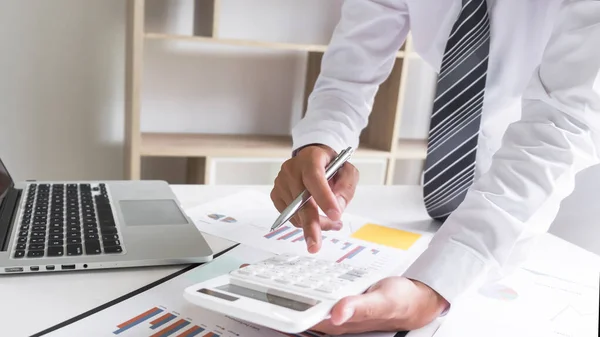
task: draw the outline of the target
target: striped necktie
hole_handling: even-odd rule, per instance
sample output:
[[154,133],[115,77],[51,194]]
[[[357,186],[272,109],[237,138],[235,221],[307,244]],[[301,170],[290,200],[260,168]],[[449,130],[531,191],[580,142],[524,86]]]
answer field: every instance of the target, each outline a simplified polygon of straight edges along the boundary
[[443,221],[450,215],[463,200],[474,179],[476,152],[484,94],[489,51],[489,35],[490,29],[487,5],[485,0],[463,0],[463,5],[458,18],[451,31],[444,54],[437,82],[436,96],[431,117],[423,184],[425,205],[430,217]]

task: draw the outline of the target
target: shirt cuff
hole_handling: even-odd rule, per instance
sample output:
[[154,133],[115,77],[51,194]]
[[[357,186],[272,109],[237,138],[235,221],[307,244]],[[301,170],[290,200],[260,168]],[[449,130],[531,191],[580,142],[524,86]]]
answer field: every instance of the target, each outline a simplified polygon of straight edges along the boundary
[[347,148],[349,146],[345,142],[336,135],[330,132],[322,131],[312,131],[314,132],[304,133],[293,137],[293,142],[292,153],[296,153],[303,147],[310,145],[318,144],[325,145],[331,148],[336,154]]
[[[485,275],[487,268],[484,262],[465,247],[456,242],[447,242],[439,244],[433,243],[417,258],[405,272],[403,276],[407,278],[421,282],[428,286],[435,291],[447,301],[451,305],[455,298],[468,289],[477,280]],[[443,311],[442,316],[446,314],[450,308],[450,306]]]

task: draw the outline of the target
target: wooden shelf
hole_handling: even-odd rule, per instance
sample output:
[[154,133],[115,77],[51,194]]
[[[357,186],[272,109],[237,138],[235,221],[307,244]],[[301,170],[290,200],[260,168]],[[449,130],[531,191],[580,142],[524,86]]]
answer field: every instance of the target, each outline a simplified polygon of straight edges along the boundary
[[[291,154],[292,142],[290,136],[244,135],[202,134],[170,133],[142,133],[141,138],[140,151],[142,156],[181,157],[214,157],[277,158],[288,158]],[[390,158],[392,153],[366,148],[359,148],[354,156],[361,158]]]
[[[273,49],[299,51],[314,52],[318,52],[322,53],[326,51],[327,45],[298,44],[294,43],[290,43],[274,42],[251,40],[218,38],[210,37],[186,35],[176,35],[156,33],[146,33],[145,35],[146,39],[153,40],[162,40],[185,41],[206,43],[233,46],[255,47]],[[401,59],[405,55],[404,51],[399,51],[396,56]]]
[[[193,0],[195,10],[190,13],[193,20],[193,31],[188,35],[146,31],[146,0],[127,0],[126,68],[125,97],[126,103],[125,126],[125,178],[134,180],[141,179],[142,157],[178,157],[187,159],[187,182],[195,184],[213,184],[216,167],[214,160],[220,158],[239,158],[240,162],[263,161],[287,158],[291,155],[292,141],[290,136],[223,134],[163,133],[141,132],[143,77],[146,44],[154,42],[185,42],[190,44],[258,48],[273,50],[307,52],[303,98],[301,110],[305,112],[308,105],[308,99],[320,74],[322,61],[328,46],[324,44],[303,44],[244,39],[223,38],[220,31],[222,13],[221,0]],[[400,130],[408,78],[408,64],[418,57],[412,47],[412,37],[409,32],[406,42],[398,52],[389,76],[379,87],[374,99],[368,125],[361,131],[360,146],[353,157],[364,159],[363,163],[375,161],[384,163],[382,183],[392,185],[397,160],[424,160],[426,156],[426,141],[401,139]],[[239,53],[240,58],[247,57],[247,53]],[[282,130],[273,130],[274,134]]]
[[394,158],[399,159],[417,159],[424,160],[426,156],[427,150],[427,144],[425,140],[402,139],[398,141],[397,147],[394,153]]

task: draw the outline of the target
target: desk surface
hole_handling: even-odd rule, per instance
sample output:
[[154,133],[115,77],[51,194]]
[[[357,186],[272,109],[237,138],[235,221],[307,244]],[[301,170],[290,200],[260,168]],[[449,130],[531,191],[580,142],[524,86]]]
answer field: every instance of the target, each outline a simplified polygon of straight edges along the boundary
[[[184,268],[184,266],[161,267],[86,271],[0,276],[0,297],[5,305],[0,306],[1,328],[2,334],[8,336],[28,336],[78,315],[137,289]],[[404,228],[433,231],[437,229],[435,224],[429,219],[421,202],[421,190],[417,187],[395,186],[363,186],[358,188],[354,199],[347,209],[348,213],[374,218],[378,221],[391,225],[400,223]],[[188,209],[204,202],[248,188],[255,189],[267,193],[271,190],[265,186],[202,186],[176,185],[172,187],[184,208]],[[548,236],[543,244],[553,248],[542,251],[570,251],[569,257],[576,255],[581,264],[600,266],[600,257],[578,248],[552,236]],[[234,242],[207,235],[206,239],[216,253],[230,247]],[[548,259],[558,258],[549,255]]]

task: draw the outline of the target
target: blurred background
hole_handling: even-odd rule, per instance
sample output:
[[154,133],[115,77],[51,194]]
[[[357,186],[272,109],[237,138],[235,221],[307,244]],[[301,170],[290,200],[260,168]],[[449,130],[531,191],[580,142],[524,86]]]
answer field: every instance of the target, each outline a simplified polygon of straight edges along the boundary
[[[144,16],[146,33],[155,34],[144,39],[142,77],[140,133],[195,133],[199,134],[289,136],[291,128],[302,116],[310,64],[310,54],[315,55],[327,44],[337,21],[342,0],[221,0],[218,10],[218,21],[208,23],[222,41],[204,41],[182,38],[204,29],[198,18],[209,18],[212,0],[147,0]],[[125,76],[127,11],[124,0],[2,0],[0,4],[0,155],[16,180],[33,179],[125,179]],[[397,98],[398,128],[393,136],[410,144],[420,144],[427,134],[435,77],[434,71],[418,57],[407,53],[403,56],[401,98]],[[203,167],[207,184],[271,184],[286,156],[215,156]],[[552,229],[555,234],[600,254],[598,242],[600,224],[582,229],[577,220],[596,216],[590,201],[582,204],[580,199],[600,189],[600,169],[593,168],[579,175],[575,193],[566,200],[559,216],[572,224]],[[420,183],[422,160],[418,154],[405,156],[383,155],[356,159],[364,185],[416,185]],[[141,179],[164,179],[174,184],[189,183],[189,159],[185,156],[155,155],[141,157]],[[248,46],[236,40],[265,42],[264,46]],[[394,162],[391,177],[386,177],[390,159]]]

